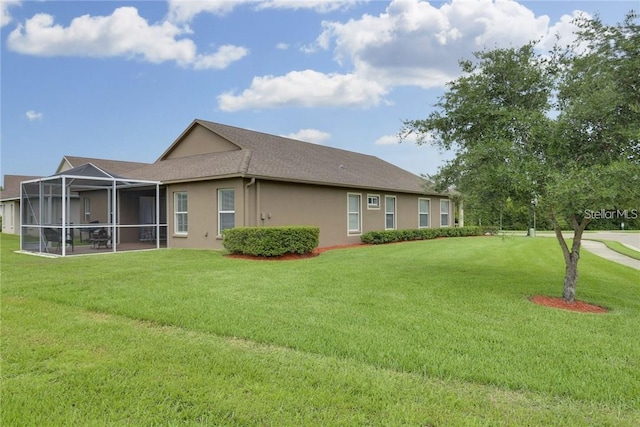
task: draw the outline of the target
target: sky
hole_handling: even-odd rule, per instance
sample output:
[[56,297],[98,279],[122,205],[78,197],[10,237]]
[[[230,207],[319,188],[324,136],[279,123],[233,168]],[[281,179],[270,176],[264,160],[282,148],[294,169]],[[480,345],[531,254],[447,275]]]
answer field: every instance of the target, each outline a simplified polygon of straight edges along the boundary
[[559,38],[564,44],[573,38],[572,19],[581,13],[599,17],[606,23],[619,23],[630,9],[640,10],[640,1],[509,1],[505,0],[395,1],[322,0],[152,1],[36,1],[0,0],[0,175],[52,175],[65,155],[154,163],[194,119],[202,119],[377,156],[416,174],[434,174],[452,154],[428,145],[417,146],[410,138],[399,144],[397,136],[403,121],[427,117],[450,81],[460,75],[458,62],[485,48],[518,46],[535,39],[543,52]]

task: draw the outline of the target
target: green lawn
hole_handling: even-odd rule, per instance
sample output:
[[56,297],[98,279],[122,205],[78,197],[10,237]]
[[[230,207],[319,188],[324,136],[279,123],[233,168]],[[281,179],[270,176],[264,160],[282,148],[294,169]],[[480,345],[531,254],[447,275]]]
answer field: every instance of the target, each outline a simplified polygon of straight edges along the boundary
[[610,308],[610,313],[602,315],[568,312],[534,305],[526,298],[538,294],[560,296],[564,266],[556,240],[498,237],[446,239],[331,251],[311,259],[285,262],[234,260],[212,251],[169,250],[51,259],[13,253],[19,243],[14,236],[1,235],[2,425],[414,425],[418,426],[467,425],[640,425],[640,271],[608,262],[583,250],[577,298]]

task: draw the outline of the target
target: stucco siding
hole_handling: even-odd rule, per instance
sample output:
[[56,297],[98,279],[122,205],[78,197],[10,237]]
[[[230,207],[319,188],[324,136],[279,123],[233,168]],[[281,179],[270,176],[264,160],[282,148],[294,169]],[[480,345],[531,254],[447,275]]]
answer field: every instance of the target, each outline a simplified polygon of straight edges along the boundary
[[[244,226],[244,207],[243,180],[240,178],[175,184],[167,186],[167,198],[168,210],[167,214],[168,232],[168,246],[175,248],[222,249],[222,241],[218,235],[218,189],[235,189],[235,226]],[[188,208],[188,230],[186,234],[176,233],[175,202],[175,192],[186,192]]]
[[[360,189],[309,185],[270,181],[259,181],[255,184],[257,195],[257,219],[256,226],[312,225],[320,227],[320,247],[356,243],[360,242],[360,235],[365,232],[385,229],[386,219],[385,196],[393,196],[396,202],[395,217],[395,229],[419,229],[419,217],[418,200],[428,196],[402,193],[389,193],[372,190],[368,191]],[[349,193],[360,195],[360,215],[361,233],[348,233],[348,215],[347,206]],[[439,227],[439,197],[430,196],[430,211],[431,227]],[[369,208],[367,201],[368,195],[377,195],[380,199],[380,205],[378,209]]]
[[320,246],[327,246],[359,242],[359,235],[348,235],[347,228],[347,189],[269,181],[258,181],[259,226],[272,226],[303,225],[318,226],[320,230]]
[[201,126],[194,126],[183,138],[180,143],[173,146],[169,152],[165,155],[164,160],[168,159],[184,157],[217,152],[221,152],[239,150],[239,147],[224,139]]
[[[437,228],[440,224],[440,197],[401,193],[391,193],[351,188],[345,188],[265,180],[234,178],[230,179],[174,184],[170,185],[167,190],[169,247],[180,248],[223,249],[222,241],[218,234],[218,189],[235,189],[235,226],[281,226],[304,225],[320,227],[320,247],[359,243],[361,234],[369,231],[384,230],[387,224],[385,198],[392,195],[395,204],[395,229],[419,229],[419,198],[430,199],[429,225]],[[186,192],[188,199],[188,230],[187,234],[175,233],[175,192]],[[360,232],[348,232],[348,194],[360,196],[359,218]],[[368,207],[367,199],[369,195],[379,196],[380,204],[378,209]]]
[[18,219],[20,218],[19,202],[15,201],[10,201],[8,202],[2,202],[2,208],[0,211],[0,215],[2,215],[2,232],[9,234],[19,234],[19,228],[20,228]]
[[[79,212],[81,220],[80,222],[85,224],[93,221],[97,221],[100,223],[109,223],[111,219],[109,211],[109,192],[105,190],[101,190],[99,191],[85,191],[80,193],[80,202],[76,212]],[[89,199],[89,211],[86,213],[84,209],[85,205],[85,198]]]

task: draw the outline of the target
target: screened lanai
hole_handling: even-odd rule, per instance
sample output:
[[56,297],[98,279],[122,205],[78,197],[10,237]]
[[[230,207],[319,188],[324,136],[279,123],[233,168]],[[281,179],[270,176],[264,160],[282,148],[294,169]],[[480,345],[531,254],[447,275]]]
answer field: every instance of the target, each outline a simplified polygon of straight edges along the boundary
[[151,249],[166,246],[166,202],[165,191],[157,181],[135,180],[112,174],[92,164],[88,163],[52,176],[21,182],[21,251],[42,255],[61,256],[117,252],[130,250]]

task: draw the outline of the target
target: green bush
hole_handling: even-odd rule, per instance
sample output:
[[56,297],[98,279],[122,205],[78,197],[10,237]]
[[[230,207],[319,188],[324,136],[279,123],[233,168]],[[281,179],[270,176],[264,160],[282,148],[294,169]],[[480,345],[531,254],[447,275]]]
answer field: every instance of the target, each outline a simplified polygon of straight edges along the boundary
[[470,226],[468,227],[440,228],[412,229],[377,231],[365,232],[361,237],[361,242],[369,244],[380,244],[416,240],[425,240],[443,237],[456,237],[477,236],[487,234],[495,234],[497,230],[495,227],[490,227]]
[[312,252],[319,245],[319,228],[308,226],[292,226],[290,227],[241,227],[225,230],[223,244],[226,250],[234,254],[242,254],[267,257],[280,256],[288,253],[301,254]]

